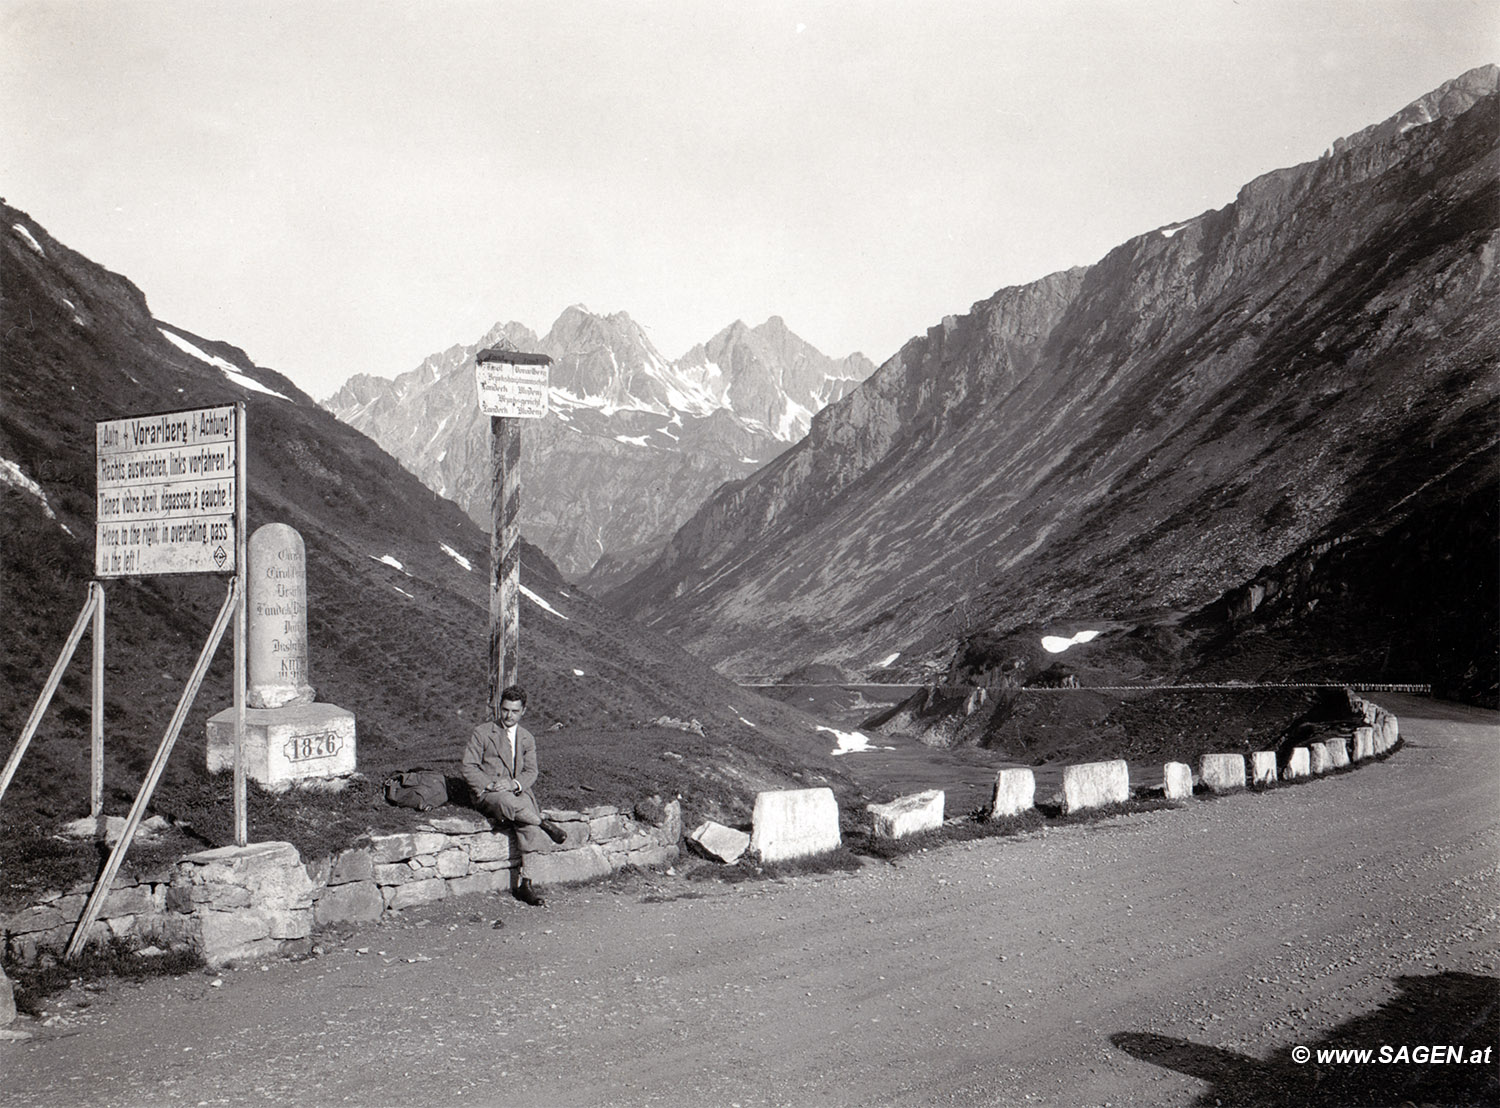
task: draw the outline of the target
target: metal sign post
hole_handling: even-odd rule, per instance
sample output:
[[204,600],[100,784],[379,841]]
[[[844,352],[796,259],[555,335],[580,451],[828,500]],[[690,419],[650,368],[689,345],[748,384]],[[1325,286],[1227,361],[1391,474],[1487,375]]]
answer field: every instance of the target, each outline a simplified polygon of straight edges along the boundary
[[481,411],[491,417],[491,514],[492,520],[489,649],[489,713],[492,720],[498,718],[501,691],[516,680],[519,658],[520,539],[519,524],[521,435],[519,420],[544,417],[548,409],[550,356],[497,348],[483,350],[476,356],[476,380]]
[[248,564],[248,530],[246,525],[248,493],[246,404],[242,401],[236,404],[236,446],[238,494],[235,499],[235,569],[237,585],[237,599],[234,615],[233,640],[233,704],[235,715],[233,774],[235,842],[240,848],[248,844],[247,792],[244,751],[246,732]]

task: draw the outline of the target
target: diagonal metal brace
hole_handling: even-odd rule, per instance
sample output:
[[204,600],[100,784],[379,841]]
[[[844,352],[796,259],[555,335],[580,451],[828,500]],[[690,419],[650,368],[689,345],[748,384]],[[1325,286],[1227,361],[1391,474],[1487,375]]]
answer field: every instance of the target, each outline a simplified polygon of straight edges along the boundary
[[89,930],[97,919],[154,791],[218,646],[222,639],[236,608],[239,582],[237,577],[231,580],[225,600],[182,695],[156,755],[132,807],[121,835],[96,883],[64,954],[64,960],[71,960],[84,948]]

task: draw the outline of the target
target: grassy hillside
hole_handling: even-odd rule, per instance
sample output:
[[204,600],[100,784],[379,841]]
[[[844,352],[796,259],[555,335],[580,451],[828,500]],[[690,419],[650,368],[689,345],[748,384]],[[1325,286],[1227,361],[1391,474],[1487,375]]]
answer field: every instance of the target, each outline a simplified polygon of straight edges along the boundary
[[[313,854],[349,841],[368,827],[409,827],[411,814],[384,805],[378,787],[389,772],[422,766],[455,772],[462,743],[485,709],[488,620],[488,539],[457,506],[438,497],[379,448],[236,348],[170,328],[208,356],[232,363],[240,381],[166,339],[138,289],[59,243],[25,213],[6,206],[0,214],[0,397],[0,611],[8,628],[0,642],[0,752],[7,757],[84,599],[92,571],[95,421],[245,400],[248,406],[249,527],[284,522],[300,531],[307,549],[311,681],[320,700],[345,707],[357,716],[360,779],[340,794],[273,797],[251,787],[251,839],[286,839]],[[677,648],[567,586],[544,556],[529,546],[523,554],[522,582],[545,606],[523,598],[520,679],[533,695],[528,724],[539,735],[545,804],[631,803],[650,794],[682,795],[690,819],[706,813],[741,819],[756,788],[825,780],[845,794],[856,789],[835,767],[807,715],[739,690]],[[113,816],[127,813],[225,593],[224,578],[172,576],[107,581],[105,808]],[[52,838],[59,824],[85,814],[88,806],[88,638],[0,806],[0,902],[17,900],[61,873],[93,874],[97,853]],[[184,729],[151,809],[178,825],[155,855],[233,841],[230,775],[205,772],[205,720],[232,702],[230,644],[225,639]],[[650,723],[661,716],[701,723],[703,736]],[[147,865],[154,852],[143,848],[132,859]]]

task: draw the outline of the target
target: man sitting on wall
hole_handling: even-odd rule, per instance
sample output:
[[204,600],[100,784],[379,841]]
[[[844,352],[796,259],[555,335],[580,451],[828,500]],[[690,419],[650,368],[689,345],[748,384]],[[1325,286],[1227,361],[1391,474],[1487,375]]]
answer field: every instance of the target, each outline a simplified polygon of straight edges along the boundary
[[518,725],[527,705],[527,693],[514,684],[502,690],[497,722],[486,722],[474,727],[462,757],[463,774],[474,796],[474,807],[493,819],[511,825],[520,846],[521,862],[512,895],[531,906],[543,906],[544,900],[534,888],[525,868],[528,854],[547,849],[547,840],[561,844],[566,834],[558,825],[543,818],[532,788],[538,775],[535,739],[531,733]]

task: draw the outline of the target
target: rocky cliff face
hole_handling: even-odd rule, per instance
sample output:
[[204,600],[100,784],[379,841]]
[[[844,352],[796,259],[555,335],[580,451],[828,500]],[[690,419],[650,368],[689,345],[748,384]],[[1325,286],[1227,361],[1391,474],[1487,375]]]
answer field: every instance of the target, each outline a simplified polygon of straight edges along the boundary
[[602,589],[648,563],[675,529],[723,482],[744,478],[806,432],[812,414],[875,368],[859,354],[837,361],[819,353],[774,318],[756,329],[737,322],[675,364],[661,355],[639,325],[623,312],[600,317],[577,305],[564,311],[544,338],[513,322],[495,327],[473,346],[454,346],[392,381],[364,376],[352,378],[324,407],[384,445],[433,490],[458,502],[482,527],[490,525],[488,420],[479,413],[474,396],[474,355],[497,342],[552,355],[553,415],[528,425],[522,442],[523,530],[569,575]]
[[706,343],[694,347],[678,363],[679,370],[723,397],[724,404],[742,418],[764,428],[782,441],[793,442],[806,435],[813,414],[845,395],[872,373],[876,366],[859,353],[838,360],[828,357],[790,331],[781,317],[774,316],[758,328],[751,328],[738,320]]
[[[1340,143],[1319,161],[1270,173],[1248,184],[1230,206],[1130,239],[1094,265],[1005,290],[915,337],[858,389],[814,418],[809,436],[750,479],[722,489],[679,531],[654,565],[611,594],[614,600],[733,672],[774,674],[817,659],[868,670],[898,650],[907,676],[944,671],[958,646],[979,630],[1072,621],[1128,620],[1198,608],[1311,543],[1353,533],[1386,534],[1419,518],[1430,504],[1496,486],[1497,392],[1497,70],[1490,66],[1448,84],[1389,121]],[[1493,561],[1464,571],[1493,576]]]

